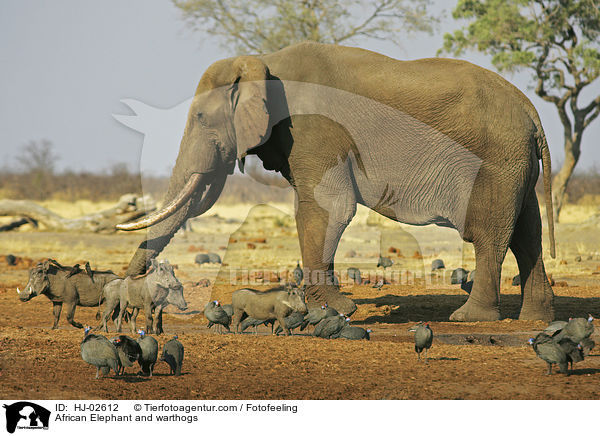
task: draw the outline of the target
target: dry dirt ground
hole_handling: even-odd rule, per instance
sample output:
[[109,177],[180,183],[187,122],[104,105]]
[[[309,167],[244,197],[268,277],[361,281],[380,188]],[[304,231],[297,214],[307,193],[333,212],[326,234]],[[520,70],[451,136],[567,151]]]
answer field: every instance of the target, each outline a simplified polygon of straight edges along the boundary
[[[182,377],[169,376],[166,364],[158,363],[153,378],[137,377],[138,365],[128,369],[125,376],[94,380],[95,369],[81,360],[79,346],[83,333],[67,324],[63,313],[58,330],[52,330],[52,305],[43,295],[21,304],[14,289],[26,285],[29,267],[47,256],[68,264],[89,260],[94,267],[122,272],[143,234],[79,235],[26,230],[0,235],[0,391],[5,399],[416,399],[597,399],[600,379],[600,350],[596,349],[582,362],[577,364],[571,376],[545,374],[545,363],[538,359],[525,340],[544,328],[545,323],[518,321],[519,291],[509,283],[517,270],[512,254],[507,257],[502,279],[502,322],[450,323],[447,317],[466,300],[467,294],[456,285],[449,284],[449,272],[460,265],[471,270],[475,264],[471,249],[445,230],[428,227],[420,229],[387,225],[362,210],[345,234],[336,257],[344,291],[359,304],[351,323],[373,330],[370,341],[324,340],[303,334],[290,337],[273,337],[264,326],[258,334],[220,335],[208,330],[201,310],[209,299],[219,298],[226,304],[232,291],[246,284],[230,282],[248,277],[255,288],[265,289],[285,279],[300,257],[293,220],[285,207],[219,208],[210,216],[193,222],[194,232],[176,236],[162,257],[178,265],[177,275],[184,284],[189,310],[182,314],[171,308],[164,321],[166,334],[157,338],[161,344],[177,333],[186,350]],[[548,272],[554,276],[556,319],[592,314],[600,318],[600,254],[600,232],[596,222],[582,219],[584,224],[569,223],[557,225],[558,257],[553,261],[546,254]],[[379,252],[394,258],[394,267],[385,274],[392,282],[379,290],[367,285],[349,285],[344,273],[347,266],[359,266],[365,278],[382,274],[375,266]],[[427,365],[418,361],[408,328],[419,320],[429,320],[436,335]],[[210,250],[222,255],[224,265],[195,265],[195,255]],[[96,326],[96,308],[77,308],[76,320]],[[448,271],[431,276],[429,266],[433,258],[444,258]],[[10,253],[19,257],[16,267],[7,265],[3,256]],[[212,286],[198,287],[197,281],[208,278]],[[143,311],[137,322],[143,324]],[[109,337],[115,334],[111,323]]]

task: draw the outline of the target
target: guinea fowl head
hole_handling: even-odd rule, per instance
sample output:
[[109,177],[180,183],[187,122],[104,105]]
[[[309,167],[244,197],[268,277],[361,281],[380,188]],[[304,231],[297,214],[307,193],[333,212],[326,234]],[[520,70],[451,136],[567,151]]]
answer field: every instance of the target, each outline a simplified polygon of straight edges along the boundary
[[535,338],[529,338],[528,340],[528,344],[531,345],[533,345],[534,339]]
[[594,319],[592,315],[590,314],[588,314],[588,320],[586,320],[590,323],[593,322]]
[[141,337],[144,337],[145,333],[144,330],[140,329],[138,329],[137,332]]
[[90,331],[91,331],[91,327],[89,326],[85,326],[84,331],[84,336],[87,336]]

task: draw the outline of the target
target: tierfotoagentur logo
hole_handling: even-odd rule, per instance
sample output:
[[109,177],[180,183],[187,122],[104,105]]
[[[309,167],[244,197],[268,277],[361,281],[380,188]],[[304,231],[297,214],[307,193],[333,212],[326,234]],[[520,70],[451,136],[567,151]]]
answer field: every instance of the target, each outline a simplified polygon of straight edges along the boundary
[[6,418],[6,428],[9,433],[14,433],[16,429],[25,429],[29,430],[40,429],[48,429],[51,412],[43,407],[31,402],[21,401],[23,402],[17,402],[10,405],[4,405]]

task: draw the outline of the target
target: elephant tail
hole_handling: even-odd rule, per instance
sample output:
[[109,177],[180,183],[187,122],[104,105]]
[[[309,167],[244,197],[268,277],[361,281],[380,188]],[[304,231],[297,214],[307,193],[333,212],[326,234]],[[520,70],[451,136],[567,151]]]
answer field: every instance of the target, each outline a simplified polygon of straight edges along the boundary
[[548,226],[550,245],[550,254],[553,259],[556,258],[553,211],[552,186],[552,174],[550,152],[544,132],[538,120],[537,127],[537,132],[536,136],[538,148],[538,155],[541,155],[543,174],[543,179],[545,202]]

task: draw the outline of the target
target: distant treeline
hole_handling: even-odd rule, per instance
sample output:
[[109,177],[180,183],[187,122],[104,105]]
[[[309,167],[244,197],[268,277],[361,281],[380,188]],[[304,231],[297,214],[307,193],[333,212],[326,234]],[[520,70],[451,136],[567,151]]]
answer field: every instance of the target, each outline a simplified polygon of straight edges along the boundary
[[[5,169],[0,172],[0,198],[40,200],[52,199],[70,201],[74,201],[83,199],[97,201],[116,201],[124,193],[148,193],[158,200],[162,199],[168,187],[169,177],[145,177],[142,185],[139,173],[130,172],[125,165],[117,165],[109,170],[99,173],[66,171],[61,173],[35,172],[18,172]],[[245,175],[236,175],[228,176],[224,190],[219,201],[223,203],[239,203],[292,202],[294,197],[291,188],[285,189],[264,185]],[[578,203],[590,197],[600,196],[600,172],[592,170],[586,172],[576,173],[568,185],[567,194],[569,203]],[[543,194],[541,176],[537,185],[538,195]]]
[[[161,200],[165,194],[168,187],[169,177],[144,177],[143,184],[138,173],[129,172],[125,165],[100,173],[81,172],[43,173],[28,173],[8,171],[0,171],[0,198],[40,200],[52,199],[70,201],[74,201],[82,199],[96,201],[117,201],[121,195],[127,193],[138,193],[151,194],[156,200]],[[264,185],[245,175],[233,175],[228,177],[224,190],[219,201],[223,203],[234,203],[243,202],[250,203],[283,202],[293,201],[293,193],[291,188],[287,189]]]

